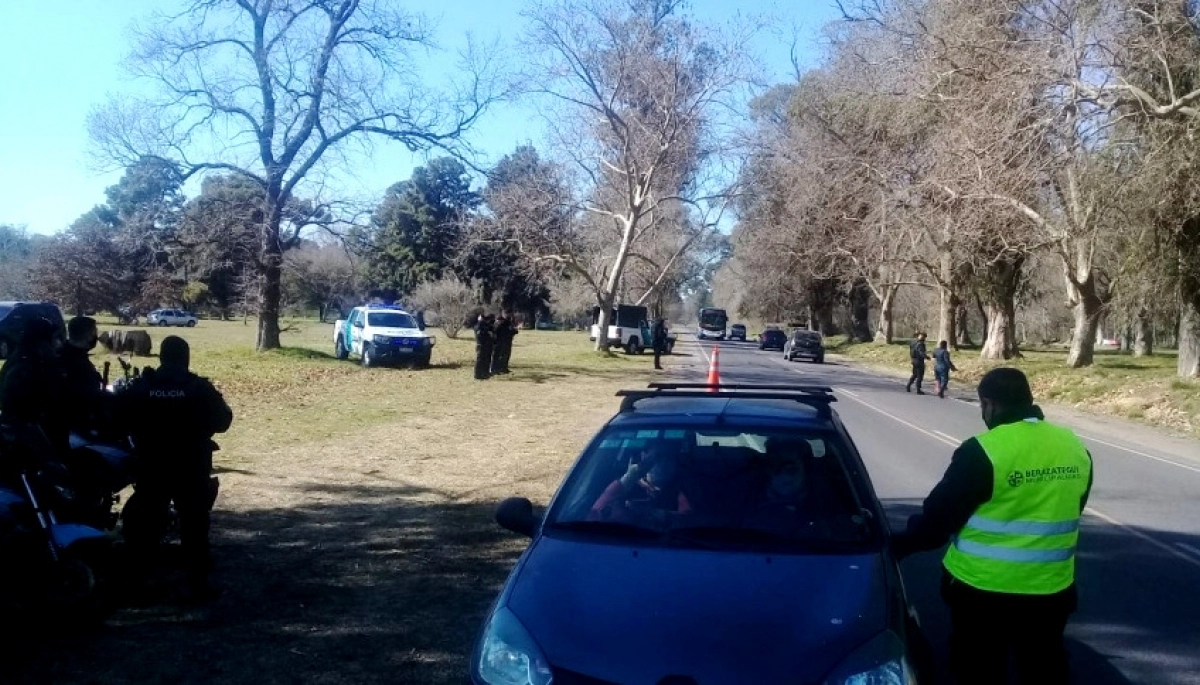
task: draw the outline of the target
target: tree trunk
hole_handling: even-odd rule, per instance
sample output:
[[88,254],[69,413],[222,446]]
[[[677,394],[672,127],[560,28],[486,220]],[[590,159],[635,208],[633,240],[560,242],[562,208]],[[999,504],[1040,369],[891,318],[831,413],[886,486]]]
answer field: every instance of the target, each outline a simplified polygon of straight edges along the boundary
[[1092,365],[1094,358],[1094,353],[1103,304],[1096,292],[1094,277],[1090,275],[1087,279],[1077,285],[1072,283],[1072,298],[1075,303],[1075,321],[1067,364],[1070,368],[1079,368]]
[[595,351],[608,352],[610,347],[607,335],[608,320],[620,285],[624,267],[627,260],[637,223],[636,213],[631,219],[621,219],[624,223],[621,241],[608,278],[600,294],[600,310],[598,318],[599,328],[595,347]]
[[975,296],[975,301],[977,309],[983,323],[983,340],[980,342],[986,342],[990,323],[989,322],[988,314],[981,297],[977,292]]
[[943,286],[939,288],[940,294],[940,305],[939,310],[940,316],[938,336],[934,346],[942,341],[947,341],[952,348],[957,349],[956,321],[959,298],[949,287]]
[[989,302],[987,306],[988,316],[988,334],[979,356],[983,359],[1010,359],[1020,354],[1016,341],[1015,314],[1013,303],[1010,299],[1008,302]]
[[1180,314],[1177,371],[1178,376],[1184,378],[1193,378],[1200,377],[1200,306],[1200,302],[1183,302]]
[[[258,315],[257,350],[263,351],[281,348],[280,327],[281,278],[282,272],[280,264],[281,260],[273,257],[268,257],[268,262],[262,273],[261,300],[260,310]],[[277,252],[275,257],[281,256]]]
[[865,280],[859,279],[854,282],[850,290],[849,304],[851,325],[850,330],[850,342],[868,342],[872,339],[869,321],[870,299],[870,290]]
[[894,299],[899,287],[893,285],[885,287],[880,305],[880,309],[875,336],[875,343],[892,344],[894,337]]
[[970,336],[969,325],[969,311],[967,305],[960,301],[956,311],[956,321],[957,347],[970,347],[974,345]]

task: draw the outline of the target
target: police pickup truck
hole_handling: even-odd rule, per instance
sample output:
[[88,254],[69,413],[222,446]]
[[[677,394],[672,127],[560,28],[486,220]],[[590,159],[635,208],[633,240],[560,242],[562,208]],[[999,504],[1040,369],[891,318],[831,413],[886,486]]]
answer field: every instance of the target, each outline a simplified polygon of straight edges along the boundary
[[416,317],[399,307],[383,305],[371,305],[353,308],[347,318],[336,321],[333,333],[336,359],[345,360],[352,354],[358,355],[364,368],[386,363],[405,363],[420,367],[430,364],[432,350],[436,341],[435,337],[425,332],[423,324]]

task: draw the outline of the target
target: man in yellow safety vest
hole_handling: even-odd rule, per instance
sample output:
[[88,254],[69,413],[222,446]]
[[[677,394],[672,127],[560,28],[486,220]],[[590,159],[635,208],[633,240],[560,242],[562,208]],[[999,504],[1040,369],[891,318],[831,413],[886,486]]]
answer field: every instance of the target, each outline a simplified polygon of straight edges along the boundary
[[997,368],[985,375],[977,388],[987,431],[959,445],[943,477],[923,503],[922,512],[910,518],[906,531],[893,537],[892,548],[897,557],[949,545],[943,561],[942,596],[951,614],[950,667],[957,681],[971,685],[1006,683],[1010,655],[1022,683],[1068,683],[1068,663],[1062,636],[1069,616],[1076,608],[1075,555],[1080,519],[1092,485],[1092,458],[1082,441],[1070,430],[1048,423],[1034,402],[1028,381],[1019,369]]

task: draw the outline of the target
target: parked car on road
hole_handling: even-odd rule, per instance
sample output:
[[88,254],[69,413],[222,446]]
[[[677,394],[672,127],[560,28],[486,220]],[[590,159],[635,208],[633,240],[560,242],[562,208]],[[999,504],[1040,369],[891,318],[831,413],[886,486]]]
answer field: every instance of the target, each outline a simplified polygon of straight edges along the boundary
[[167,326],[180,326],[193,327],[197,325],[198,319],[196,315],[184,310],[174,309],[158,309],[150,312],[147,316],[146,320],[148,325]]
[[765,329],[759,336],[759,350],[777,349],[783,352],[787,342],[787,336],[782,330],[776,329]]
[[792,332],[783,350],[784,358],[789,362],[798,359],[809,359],[816,363],[823,363],[825,352],[822,335],[816,331],[801,329]]
[[745,342],[747,338],[747,330],[745,325],[741,324],[734,324],[730,327],[729,340],[738,340]]
[[496,510],[498,524],[532,539],[489,612],[473,651],[470,668],[472,683],[734,683],[911,684],[927,669],[929,652],[894,559],[887,549],[886,516],[849,435],[832,407],[830,389],[783,386],[727,386],[718,396],[697,385],[660,385],[648,390],[625,391],[621,410],[591,440],[543,514],[536,514],[529,499],[509,498]]
[[23,333],[28,322],[36,318],[43,318],[48,320],[60,330],[65,339],[65,325],[61,311],[57,305],[49,302],[36,302],[6,301],[0,303],[0,359],[6,359],[15,349]]

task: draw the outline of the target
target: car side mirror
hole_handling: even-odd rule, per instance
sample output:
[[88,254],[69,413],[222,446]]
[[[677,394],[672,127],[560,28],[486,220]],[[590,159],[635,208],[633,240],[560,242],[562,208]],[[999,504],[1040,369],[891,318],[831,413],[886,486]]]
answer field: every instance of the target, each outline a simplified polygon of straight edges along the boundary
[[364,324],[360,321],[356,321],[353,326],[360,329],[364,328]]
[[532,502],[526,498],[513,497],[504,500],[498,505],[495,515],[496,522],[502,527],[510,531],[532,538],[538,525],[538,520],[534,514]]

